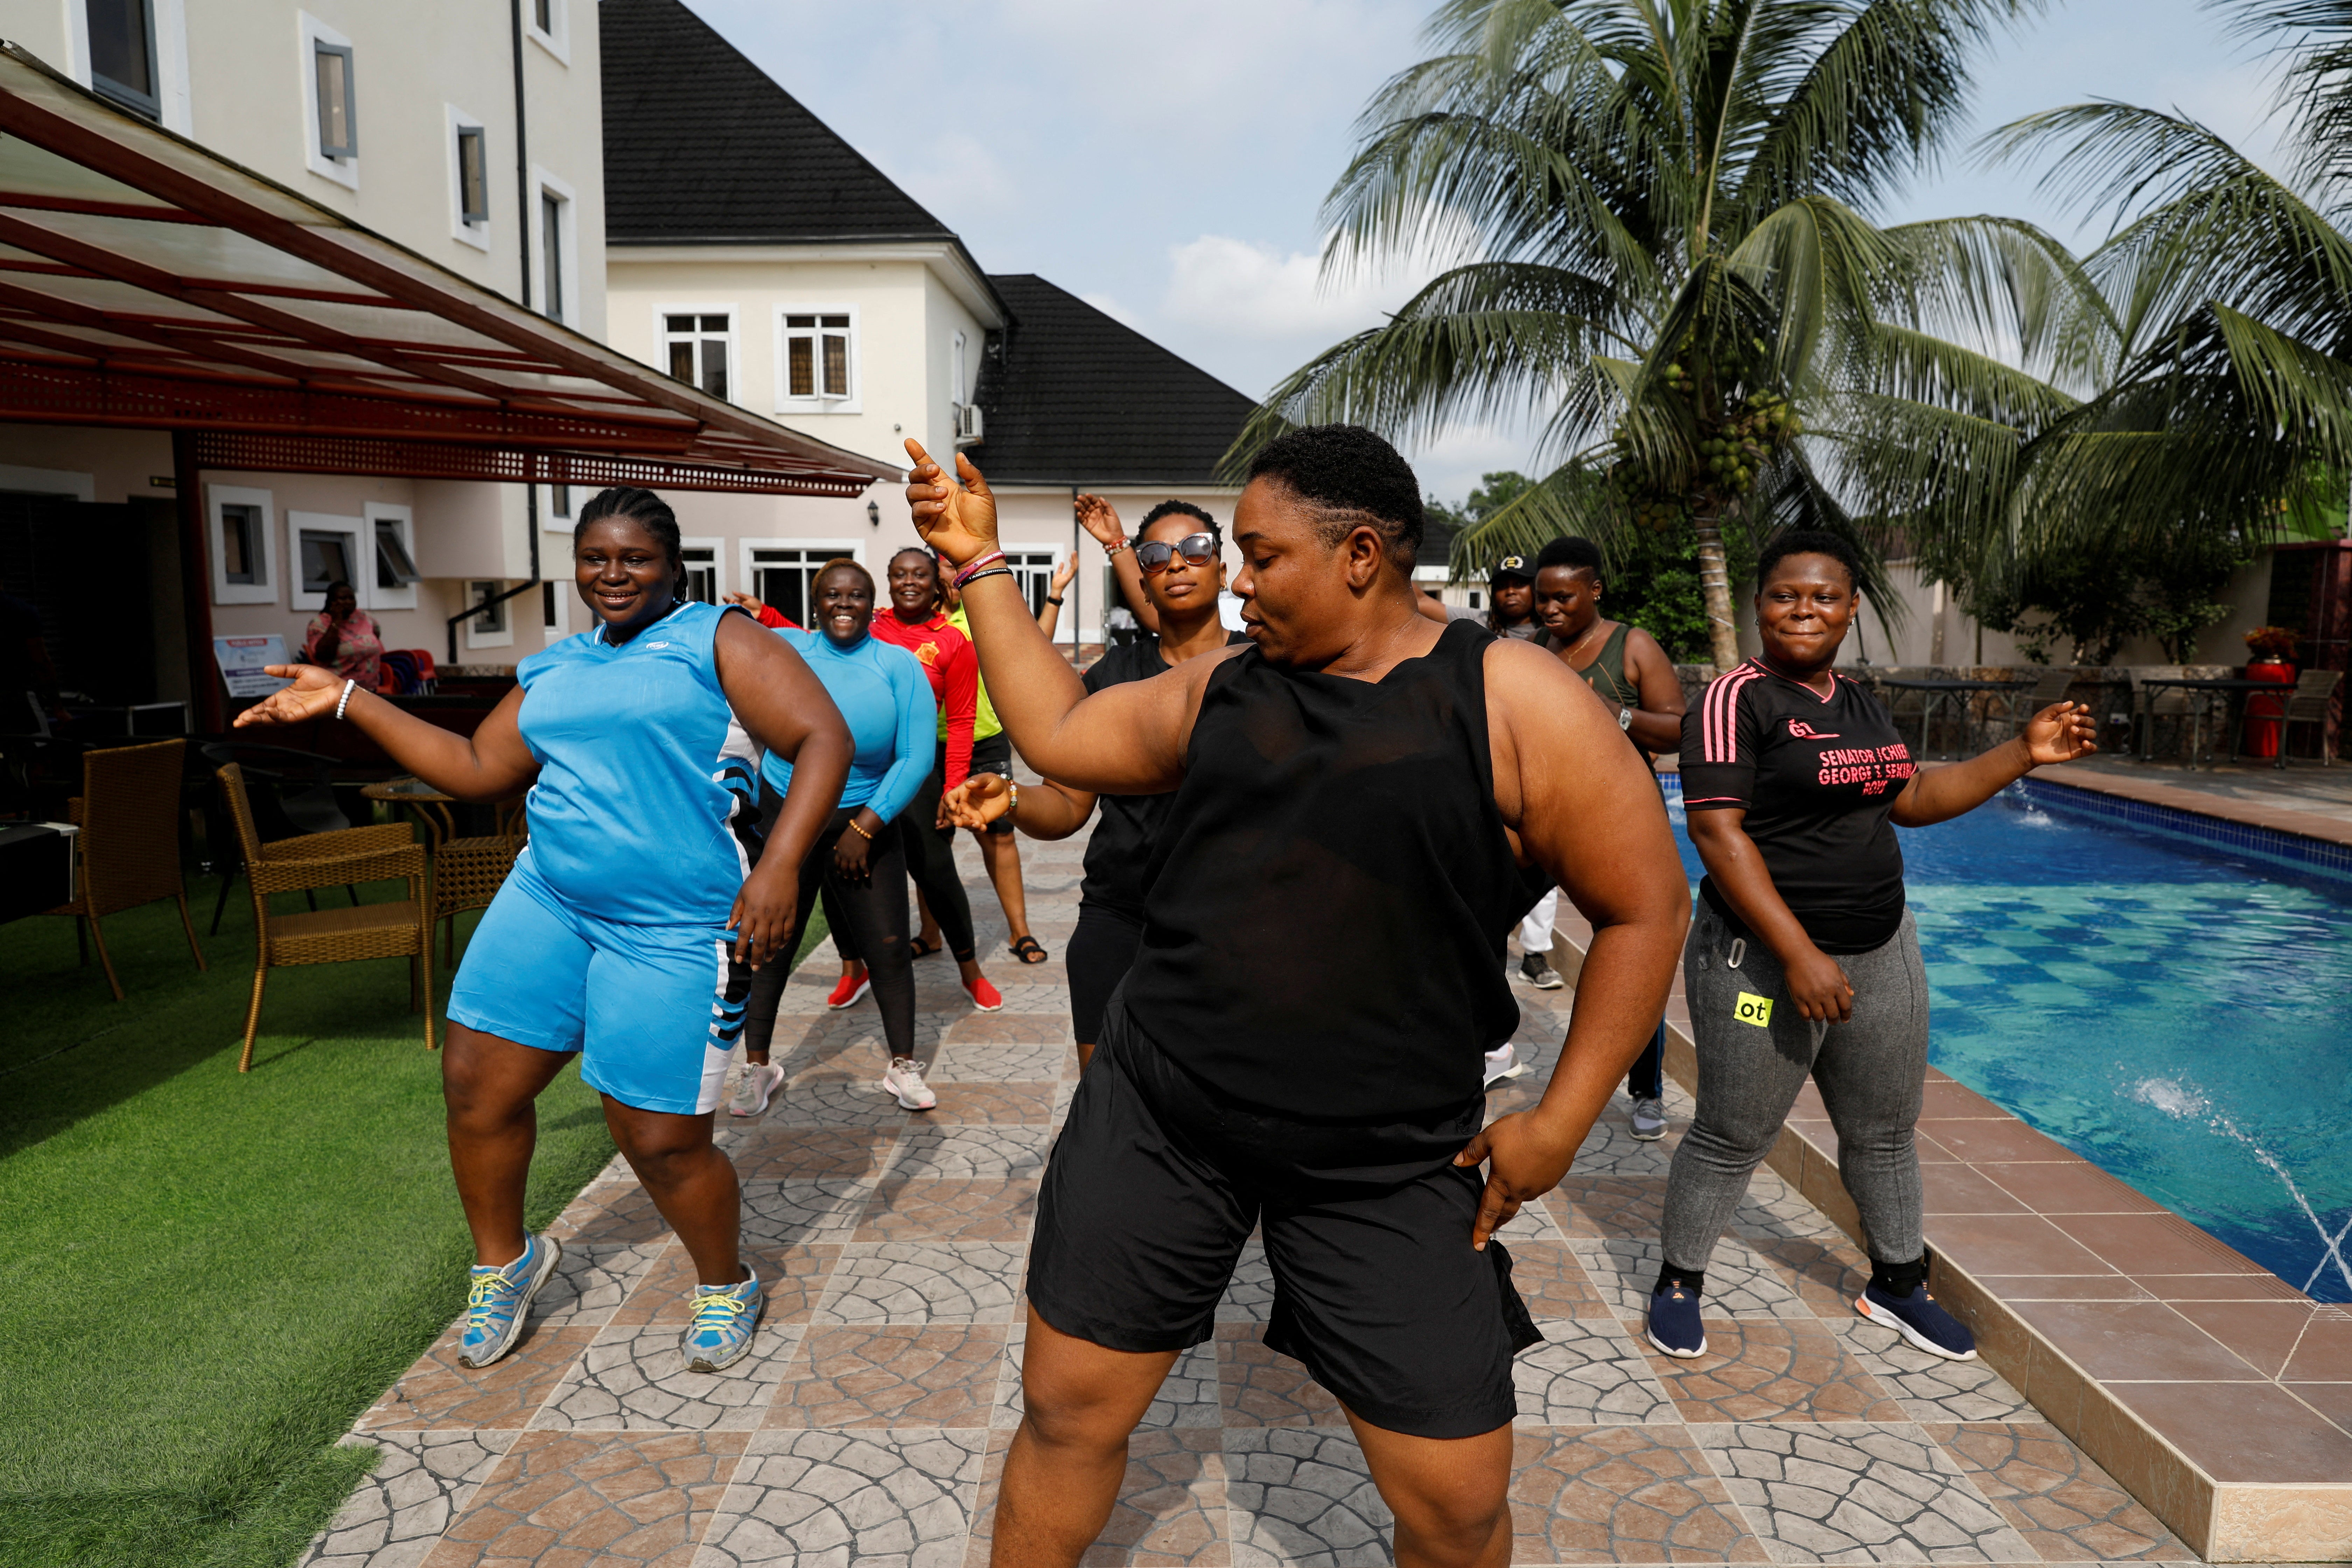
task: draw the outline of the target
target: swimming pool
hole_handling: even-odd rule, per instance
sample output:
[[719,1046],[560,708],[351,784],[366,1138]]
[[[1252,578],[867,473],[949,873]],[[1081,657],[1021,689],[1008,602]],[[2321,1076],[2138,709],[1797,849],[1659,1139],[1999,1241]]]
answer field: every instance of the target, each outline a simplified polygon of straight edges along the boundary
[[[1942,1070],[2319,1300],[2352,1302],[2352,881],[2103,819],[2069,803],[2075,791],[2027,784],[1949,824],[1902,833],[1909,896],[1925,952],[1933,1010],[1931,1060]],[[1701,869],[1685,832],[1679,792],[1669,783],[1669,807],[1694,884]]]

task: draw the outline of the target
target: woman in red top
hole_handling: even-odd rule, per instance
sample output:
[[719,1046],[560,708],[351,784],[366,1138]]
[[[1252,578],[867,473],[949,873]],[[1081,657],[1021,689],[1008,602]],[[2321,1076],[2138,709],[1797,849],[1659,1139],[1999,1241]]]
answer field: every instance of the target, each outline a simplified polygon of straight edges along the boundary
[[[898,821],[908,870],[960,966],[963,986],[981,1011],[998,1011],[1003,999],[978,965],[970,904],[954,864],[951,844],[933,831],[942,793],[960,786],[969,773],[977,703],[978,663],[971,644],[940,612],[937,563],[928,551],[909,547],[893,555],[887,569],[890,608],[872,619],[871,636],[912,652],[925,669],[940,710],[939,746],[932,773]],[[832,1007],[846,1007],[862,996],[866,985],[865,969],[853,951],[845,951],[845,974],[829,1001]],[[842,948],[845,931],[835,925],[836,948]],[[917,945],[917,958],[935,951]]]

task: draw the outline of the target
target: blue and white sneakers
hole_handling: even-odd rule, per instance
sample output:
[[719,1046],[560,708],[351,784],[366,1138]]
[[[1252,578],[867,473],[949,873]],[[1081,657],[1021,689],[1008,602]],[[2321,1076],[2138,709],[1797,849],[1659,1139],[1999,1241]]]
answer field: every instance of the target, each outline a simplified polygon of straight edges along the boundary
[[475,1266],[470,1271],[468,1301],[458,1358],[459,1365],[471,1369],[485,1368],[507,1355],[521,1337],[531,1300],[556,1268],[562,1254],[560,1243],[550,1236],[529,1237],[523,1255],[501,1267]]
[[1698,1292],[1678,1282],[1671,1282],[1653,1295],[1648,1310],[1647,1335],[1652,1344],[1667,1355],[1682,1359],[1696,1358],[1706,1353],[1706,1342],[1700,1317]]
[[747,1352],[764,1306],[764,1293],[755,1272],[746,1268],[747,1279],[736,1285],[717,1287],[698,1284],[691,1304],[691,1320],[681,1339],[681,1350],[690,1371],[713,1373],[725,1368]]
[[1978,1359],[1971,1332],[1933,1300],[1923,1282],[1907,1296],[1899,1296],[1873,1283],[1855,1300],[1856,1312],[1867,1320],[1893,1330],[1912,1345],[1933,1355],[1958,1362]]

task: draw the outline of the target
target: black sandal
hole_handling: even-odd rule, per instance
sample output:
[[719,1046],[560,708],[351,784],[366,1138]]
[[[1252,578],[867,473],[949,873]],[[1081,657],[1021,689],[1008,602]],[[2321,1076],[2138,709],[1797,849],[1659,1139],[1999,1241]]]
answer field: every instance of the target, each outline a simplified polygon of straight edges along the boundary
[[918,936],[909,942],[910,958],[915,959],[926,958],[942,951],[943,942],[926,942]]
[[1009,947],[1010,953],[1025,964],[1041,963],[1047,961],[1048,955],[1046,952],[1033,935],[1025,934],[1012,942]]

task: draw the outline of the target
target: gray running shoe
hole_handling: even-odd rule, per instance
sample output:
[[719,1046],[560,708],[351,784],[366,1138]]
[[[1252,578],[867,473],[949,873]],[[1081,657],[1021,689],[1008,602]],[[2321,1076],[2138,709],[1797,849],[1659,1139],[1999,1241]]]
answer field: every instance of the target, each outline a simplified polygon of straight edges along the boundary
[[1632,1103],[1631,1125],[1633,1137],[1640,1141],[1655,1141],[1662,1138],[1667,1125],[1662,1101],[1658,1098],[1636,1097]]
[[504,1266],[472,1268],[469,1278],[469,1298],[458,1357],[459,1365],[471,1369],[485,1368],[505,1356],[521,1337],[532,1299],[552,1274],[562,1254],[560,1243],[551,1236],[528,1237],[524,1254]]
[[1561,988],[1563,983],[1559,975],[1551,966],[1547,956],[1536,953],[1528,953],[1523,956],[1520,967],[1521,975],[1538,990],[1549,990]]

